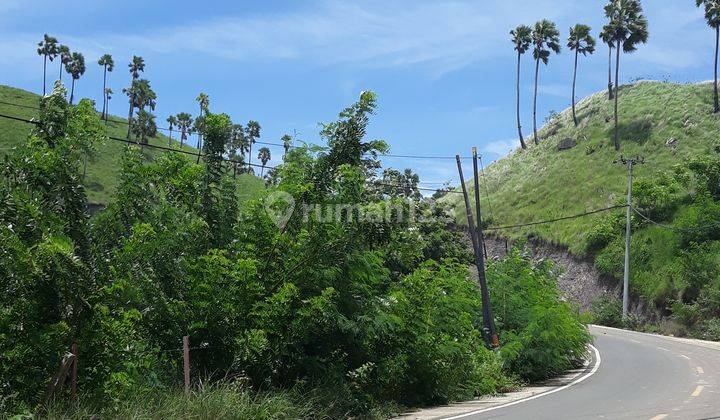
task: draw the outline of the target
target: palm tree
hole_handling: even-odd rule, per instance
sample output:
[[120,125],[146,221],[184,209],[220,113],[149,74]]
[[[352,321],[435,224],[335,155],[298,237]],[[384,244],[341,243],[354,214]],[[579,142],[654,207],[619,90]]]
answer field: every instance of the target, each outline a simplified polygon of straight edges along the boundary
[[614,112],[615,125],[614,136],[614,145],[616,150],[620,149],[618,114],[619,78],[620,52],[621,48],[625,53],[630,53],[636,50],[638,44],[647,42],[648,36],[648,23],[643,13],[642,7],[639,0],[612,0],[609,4],[605,6],[605,13],[609,20],[606,29],[615,45],[616,53]]
[[106,103],[105,121],[109,120],[108,119],[109,109],[109,102],[111,98],[113,93],[112,89],[108,87],[104,89],[104,92]]
[[271,158],[270,150],[266,147],[261,147],[258,154],[258,159],[260,160],[262,165],[261,172],[261,179],[263,176],[264,172],[264,168],[267,163]]
[[198,137],[197,144],[196,146],[198,150],[198,154],[196,163],[199,164],[200,157],[202,154],[202,134],[204,133],[205,125],[205,116],[201,115],[196,118],[191,130],[192,133],[197,133]]
[[103,67],[103,99],[102,118],[105,119],[107,118],[107,97],[105,94],[107,87],[106,86],[107,72],[112,72],[114,67],[114,62],[111,55],[105,54],[98,60],[98,64]]
[[147,111],[144,109],[138,109],[137,116],[132,125],[132,130],[138,139],[139,138],[142,145],[148,144],[148,137],[154,137],[157,133],[157,126],[155,121],[155,117],[152,113]]
[[168,147],[172,146],[171,145],[173,130],[173,128],[177,126],[178,122],[176,117],[172,115],[170,115],[166,120],[168,124],[169,128],[169,134]]
[[69,47],[64,45],[59,45],[57,49],[57,53],[60,58],[60,64],[59,81],[62,81],[63,68],[71,61],[71,53]]
[[181,138],[180,147],[182,148],[185,142],[193,124],[193,119],[190,114],[183,112],[176,115],[177,125],[179,129],[181,134]]
[[[197,96],[196,101],[198,102],[200,109],[200,113],[198,119],[196,119],[196,126],[199,126],[197,131],[198,135],[198,140],[197,147],[199,152],[200,152],[202,145],[202,132],[201,130],[202,126],[202,122],[204,122],[204,116],[207,115],[208,110],[209,106],[209,96],[202,92]],[[197,162],[199,165],[200,155],[198,152]]]
[[86,71],[84,56],[80,53],[76,52],[72,52],[71,60],[66,66],[66,71],[70,74],[72,79],[71,86],[70,104],[74,103],[73,102],[75,81],[79,79]]
[[[144,72],[145,64],[143,57],[133,55],[132,62],[128,64],[129,70],[131,74],[131,89],[123,89],[124,92],[130,92],[132,89],[132,85],[134,81],[138,79],[141,72]],[[131,138],[130,137],[131,129],[134,106],[135,101],[132,95],[128,95],[129,97],[128,129],[127,134],[127,139]]]
[[559,38],[559,33],[554,22],[544,19],[536,23],[532,33],[533,55],[536,62],[535,73],[534,101],[533,104],[533,123],[534,141],[536,145],[539,144],[537,129],[537,97],[539,74],[539,65],[541,60],[547,66],[551,52],[559,53],[561,49]]
[[[124,93],[129,97],[131,109],[144,110],[147,105],[151,110],[155,110],[157,95],[152,89],[148,80],[144,79],[140,79],[138,80],[133,80],[131,87],[123,90]],[[129,129],[132,130],[132,127],[135,122],[132,115],[129,116]]]
[[230,158],[233,162],[233,176],[236,177],[238,168],[244,160],[245,146],[246,145],[244,127],[240,124],[235,124],[232,128],[231,136],[227,145],[226,149]]
[[608,25],[605,25],[599,36],[602,41],[608,46],[608,97],[610,101],[614,98],[612,76],[612,52],[614,48],[614,41],[612,40],[612,36],[609,30]]
[[718,55],[720,47],[720,0],[696,0],[697,7],[704,6],[706,20],[709,26],[715,30],[715,45],[714,68],[714,82],[713,86],[714,96],[714,113],[720,112],[720,104],[718,96]]
[[291,147],[292,147],[292,142],[293,140],[291,136],[287,134],[284,134],[281,139],[283,143],[284,153],[284,155],[286,155]]
[[510,32],[514,46],[514,48],[517,52],[517,67],[516,90],[516,109],[518,132],[520,142],[523,149],[527,148],[522,132],[520,116],[520,83],[521,57],[529,48],[532,41],[532,29],[526,25],[521,25]]
[[248,145],[248,171],[251,171],[250,164],[251,166],[252,146],[257,140],[260,136],[260,132],[261,128],[258,122],[252,120],[247,123],[245,130],[246,130],[246,137]]
[[37,51],[38,55],[43,56],[43,96],[47,95],[46,94],[46,80],[47,64],[48,58],[51,63],[58,54],[58,48],[57,39],[48,35],[49,34],[44,34],[43,40],[38,43],[38,47]]
[[593,54],[595,50],[596,41],[590,34],[591,29],[589,26],[581,24],[576,24],[574,27],[570,28],[570,33],[567,45],[571,50],[575,52],[574,63],[573,83],[572,88],[572,113],[575,126],[578,125],[576,114],[576,106],[575,99],[578,59],[579,54],[583,54],[585,56],[588,54]]

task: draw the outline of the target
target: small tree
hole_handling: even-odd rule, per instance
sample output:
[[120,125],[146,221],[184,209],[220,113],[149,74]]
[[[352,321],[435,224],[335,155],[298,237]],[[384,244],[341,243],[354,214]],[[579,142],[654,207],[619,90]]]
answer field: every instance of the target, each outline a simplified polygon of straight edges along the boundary
[[174,127],[178,126],[177,125],[177,118],[172,115],[166,118],[166,120],[168,124],[169,134],[168,147],[171,146],[172,136]]
[[180,142],[180,148],[182,148],[188,138],[188,134],[189,134],[192,128],[194,120],[189,113],[182,112],[176,115],[177,125],[179,129],[181,135]]
[[144,59],[139,56],[133,56],[131,63],[128,64],[129,71],[131,75],[131,87],[127,89],[123,89],[123,93],[124,92],[128,93],[129,101],[128,124],[127,139],[131,138],[130,137],[132,121],[133,116],[135,99],[132,95],[132,91],[133,83],[138,79],[141,72],[144,72],[145,64]]
[[715,30],[715,44],[714,67],[714,81],[713,85],[714,113],[720,112],[720,104],[718,94],[718,55],[720,47],[720,0],[696,0],[697,7],[704,6],[705,18],[709,26]]
[[284,135],[283,135],[281,139],[283,143],[284,153],[285,156],[289,151],[289,150],[292,146],[293,139],[290,135],[286,134]]
[[247,141],[248,145],[248,171],[251,171],[250,165],[251,167],[252,147],[257,140],[260,136],[261,127],[257,121],[250,120],[247,124],[245,128],[245,137]]
[[521,57],[529,48],[532,41],[532,30],[529,26],[521,25],[510,32],[514,48],[517,52],[517,66],[516,89],[516,110],[518,133],[520,142],[523,149],[527,148],[522,132],[520,113],[520,86],[521,64]]
[[585,56],[588,54],[593,54],[595,50],[596,41],[590,34],[591,29],[588,25],[578,24],[571,28],[567,45],[571,50],[575,52],[574,57],[574,67],[572,89],[572,113],[575,126],[578,125],[576,114],[576,107],[575,98],[578,61],[579,54],[583,54]]
[[533,123],[534,141],[536,145],[539,144],[537,129],[537,98],[539,75],[539,65],[541,60],[547,66],[551,52],[559,53],[561,49],[559,38],[559,33],[554,23],[545,19],[536,23],[532,33],[533,52],[533,56],[536,62],[535,71],[535,80],[533,110]]
[[155,121],[155,117],[152,113],[147,111],[144,109],[139,109],[137,112],[137,116],[133,120],[132,130],[135,135],[143,145],[148,144],[148,138],[157,136],[157,126]]
[[47,63],[48,59],[51,63],[58,54],[58,46],[57,39],[48,35],[49,34],[44,34],[43,40],[38,44],[37,54],[43,56],[43,96],[47,95],[46,94],[46,81]]

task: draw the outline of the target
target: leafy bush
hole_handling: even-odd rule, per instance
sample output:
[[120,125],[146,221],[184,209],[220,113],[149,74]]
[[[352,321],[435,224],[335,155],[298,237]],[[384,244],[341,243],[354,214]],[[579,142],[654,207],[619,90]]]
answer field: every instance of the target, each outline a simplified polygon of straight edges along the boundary
[[500,353],[507,368],[528,380],[537,380],[547,378],[562,372],[571,367],[584,358],[587,344],[591,341],[591,337],[585,326],[580,322],[578,312],[560,298],[557,289],[557,276],[551,273],[552,264],[546,261],[535,264],[522,257],[518,249],[514,249],[505,260],[491,264],[488,269],[488,278],[491,294],[491,300],[503,344]]
[[622,300],[610,295],[605,295],[592,303],[591,311],[594,316],[594,323],[606,326],[619,328],[623,326],[622,317]]

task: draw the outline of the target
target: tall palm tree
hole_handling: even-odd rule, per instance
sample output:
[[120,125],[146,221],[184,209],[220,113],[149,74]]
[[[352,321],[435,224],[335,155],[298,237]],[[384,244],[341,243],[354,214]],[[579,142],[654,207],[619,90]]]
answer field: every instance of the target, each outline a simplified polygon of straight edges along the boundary
[[157,133],[157,126],[155,120],[155,116],[150,112],[140,108],[137,113],[137,117],[132,126],[133,133],[139,138],[142,145],[148,144],[148,137],[154,137]]
[[281,139],[283,143],[284,153],[285,156],[289,151],[289,150],[292,146],[292,142],[293,140],[291,136],[287,134],[284,134]]
[[558,31],[555,24],[547,19],[544,19],[536,23],[532,33],[533,55],[536,63],[535,70],[535,80],[533,110],[533,123],[534,141],[536,145],[539,144],[537,129],[537,98],[539,75],[539,65],[541,60],[547,66],[551,52],[559,53],[561,49]]
[[229,157],[233,160],[233,176],[236,177],[238,168],[240,164],[244,159],[245,137],[244,127],[240,124],[233,125],[231,135],[228,143],[225,147]]
[[173,130],[178,124],[177,118],[175,116],[171,115],[166,119],[167,123],[168,123],[169,133],[168,147],[170,147],[171,146]]
[[245,128],[246,132],[246,137],[248,144],[248,171],[250,171],[251,160],[252,154],[252,146],[257,140],[260,136],[260,132],[261,128],[258,122],[252,120],[247,123]]
[[46,83],[47,63],[48,59],[51,63],[58,54],[58,42],[56,38],[52,37],[47,34],[44,34],[43,40],[38,43],[38,47],[37,51],[38,55],[43,56],[43,96],[47,95],[46,94]]
[[605,12],[606,16],[609,20],[606,29],[615,44],[616,54],[614,110],[615,129],[614,132],[614,145],[616,150],[620,150],[618,112],[619,80],[620,52],[621,48],[625,53],[630,53],[636,50],[638,44],[647,42],[648,36],[648,23],[643,13],[642,7],[639,0],[611,0],[609,4],[605,6]]
[[180,148],[182,148],[184,144],[187,140],[188,133],[189,133],[193,124],[193,119],[190,114],[183,112],[176,115],[177,125],[181,134]]
[[107,72],[112,72],[114,68],[114,62],[111,55],[105,54],[98,60],[98,64],[103,67],[103,99],[102,118],[105,119],[107,118],[107,97],[105,94],[107,86],[106,82],[107,78]]
[[198,136],[198,141],[197,146],[199,153],[198,152],[197,162],[199,165],[200,156],[200,152],[202,145],[202,122],[204,122],[204,118],[207,114],[209,107],[209,96],[202,92],[197,96],[196,101],[198,102],[200,109],[200,113],[198,119],[196,119],[196,123]]
[[612,38],[612,35],[609,31],[608,25],[604,25],[603,29],[599,35],[600,38],[608,47],[608,97],[611,101],[614,97],[612,75],[612,54],[614,47],[614,42]]
[[575,98],[578,61],[579,54],[583,54],[584,57],[588,54],[593,54],[595,50],[596,41],[590,34],[591,29],[589,26],[581,24],[576,24],[574,27],[570,28],[570,32],[567,45],[570,49],[575,52],[574,63],[574,68],[572,90],[572,113],[575,126],[578,125],[576,114],[576,105]]
[[68,46],[64,45],[59,45],[57,49],[57,53],[60,59],[60,68],[58,81],[62,81],[63,68],[70,62],[72,58],[70,50]]
[[510,32],[514,48],[517,52],[517,67],[516,90],[516,110],[518,133],[520,142],[523,149],[527,148],[522,132],[520,113],[520,86],[521,64],[521,56],[526,53],[530,46],[532,41],[532,28],[526,25],[520,25]]
[[264,172],[264,168],[269,160],[271,159],[271,156],[269,148],[265,147],[263,147],[259,149],[258,158],[260,161],[262,165],[261,170],[261,179],[263,176]]
[[71,86],[70,104],[73,104],[74,92],[75,81],[77,80],[85,73],[86,69],[85,62],[83,54],[77,52],[73,52],[71,57],[71,61],[66,65],[66,71],[70,74],[72,79]]
[[720,47],[720,0],[696,0],[697,7],[704,6],[706,20],[709,26],[715,30],[715,45],[714,68],[714,81],[713,85],[714,99],[714,113],[720,112],[720,104],[718,94],[718,55]]
[[[133,82],[138,79],[141,72],[144,72],[145,64],[143,57],[133,55],[132,62],[128,64],[129,71],[131,74],[131,85],[130,89],[124,89],[123,91],[131,92]],[[130,139],[131,128],[135,101],[132,95],[128,95],[129,97],[128,129],[127,134],[127,139]]]

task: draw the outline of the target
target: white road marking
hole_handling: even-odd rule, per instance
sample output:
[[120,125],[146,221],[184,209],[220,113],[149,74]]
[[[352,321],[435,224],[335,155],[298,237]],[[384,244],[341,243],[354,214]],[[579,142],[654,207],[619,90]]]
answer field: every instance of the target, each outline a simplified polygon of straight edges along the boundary
[[661,420],[669,416],[667,415],[669,414],[660,414],[650,419],[651,420]]
[[682,354],[679,356],[688,360],[691,360],[691,358],[685,355]]
[[541,394],[536,395],[523,399],[492,407],[490,407],[446,418],[443,420],[452,420],[459,419],[511,406],[549,395],[566,389],[582,382],[595,374],[601,365],[602,359],[599,350],[592,345],[588,346],[594,351],[596,362],[591,371],[581,377],[566,385]]
[[670,350],[666,348],[662,347],[658,347],[660,346],[656,347],[660,350],[668,352],[670,352]]
[[704,369],[701,367],[697,367],[696,370],[698,374],[704,374]]
[[704,386],[702,385],[698,385],[691,395],[692,397],[696,397],[700,395],[704,388]]

